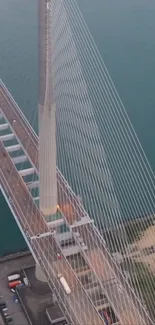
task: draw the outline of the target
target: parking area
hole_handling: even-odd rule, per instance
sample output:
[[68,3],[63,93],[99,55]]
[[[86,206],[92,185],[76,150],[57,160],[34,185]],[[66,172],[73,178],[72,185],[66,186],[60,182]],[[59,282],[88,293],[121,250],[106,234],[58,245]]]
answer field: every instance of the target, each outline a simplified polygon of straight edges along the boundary
[[29,266],[35,263],[31,255],[28,256],[22,257],[3,262],[0,263],[0,291],[1,301],[5,302],[8,309],[8,312],[12,319],[12,322],[10,322],[10,325],[28,325],[29,323],[24,312],[20,303],[16,303],[15,300],[14,294],[8,287],[8,282],[7,277],[12,273],[16,273],[16,271],[21,269],[23,267]]
[[[34,260],[31,255],[27,256],[5,261],[0,263],[0,303],[5,304],[2,308],[7,308],[7,312],[12,320],[9,323],[11,325],[26,325],[30,324],[37,325],[50,325],[52,319],[52,324],[59,324],[58,320],[62,319],[62,324],[67,324],[61,311],[57,303],[57,298],[51,291],[47,283],[39,282],[35,276],[35,264]],[[13,289],[9,288],[8,276],[12,275],[15,274],[20,274],[20,281],[15,281],[21,283]],[[24,277],[28,278],[28,283],[25,285],[23,282]],[[8,324],[6,321],[5,324]]]
[[25,272],[28,278],[30,285],[30,286],[19,288],[18,291],[19,299],[25,311],[29,318],[29,322],[34,325],[42,325],[47,324],[45,325],[50,325],[50,323],[48,320],[46,313],[46,308],[51,305],[53,304],[53,296],[48,284],[38,281],[35,276],[35,267],[33,266],[25,269]]

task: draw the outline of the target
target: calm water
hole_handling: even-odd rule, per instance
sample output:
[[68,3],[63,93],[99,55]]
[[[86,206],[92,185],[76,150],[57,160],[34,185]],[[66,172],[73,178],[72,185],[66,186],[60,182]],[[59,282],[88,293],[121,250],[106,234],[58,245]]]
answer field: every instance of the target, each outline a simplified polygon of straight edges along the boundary
[[[155,114],[155,85],[154,81],[155,71],[155,43],[154,39],[155,21],[155,2],[143,0],[107,0],[78,0],[80,8],[105,62],[138,135],[152,167],[155,172],[155,155],[154,146],[155,130],[154,126]],[[37,99],[37,0],[0,0],[0,76],[3,80],[28,118],[34,126],[36,128],[32,118],[32,108],[36,107]],[[0,255],[25,248],[25,244],[19,231],[2,197],[0,197],[1,216],[0,239]]]

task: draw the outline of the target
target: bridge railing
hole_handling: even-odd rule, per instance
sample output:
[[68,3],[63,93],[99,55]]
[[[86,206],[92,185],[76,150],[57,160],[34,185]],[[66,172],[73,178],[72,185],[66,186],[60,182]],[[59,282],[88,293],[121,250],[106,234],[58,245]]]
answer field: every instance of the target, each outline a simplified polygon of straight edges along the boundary
[[[90,218],[88,214],[82,205],[78,200],[75,194],[62,174],[58,168],[57,166],[56,170],[57,174],[57,180],[63,191],[63,186],[65,189],[63,192],[69,201],[73,208],[76,212],[79,218],[85,217]],[[34,143],[36,146],[37,151],[38,149],[38,137],[31,125],[26,118],[19,107],[14,99],[1,79],[0,80],[0,85],[1,87],[6,93],[12,103],[17,110],[21,118],[22,121],[23,119],[25,123],[33,135],[35,139],[36,143]]]
[[9,98],[13,104],[16,108],[19,114],[27,125],[30,130],[31,128],[31,132],[33,132],[34,136],[38,142],[38,138],[32,127],[26,118],[21,110],[12,96],[3,82],[1,78],[0,80],[0,85],[2,89],[6,92]]

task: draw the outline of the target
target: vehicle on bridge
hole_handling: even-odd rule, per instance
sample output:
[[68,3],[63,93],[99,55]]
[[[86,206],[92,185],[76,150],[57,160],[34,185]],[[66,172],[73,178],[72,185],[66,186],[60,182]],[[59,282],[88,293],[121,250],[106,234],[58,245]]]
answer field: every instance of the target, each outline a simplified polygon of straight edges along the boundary
[[64,277],[60,274],[58,274],[58,278],[60,281],[66,293],[69,294],[71,293],[71,290],[69,286]]

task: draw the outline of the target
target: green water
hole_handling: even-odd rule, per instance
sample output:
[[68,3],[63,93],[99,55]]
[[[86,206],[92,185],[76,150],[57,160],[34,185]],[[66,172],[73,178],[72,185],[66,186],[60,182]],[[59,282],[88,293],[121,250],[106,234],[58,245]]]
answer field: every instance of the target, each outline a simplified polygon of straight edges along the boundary
[[[78,0],[79,5],[91,32],[102,55],[127,111],[154,171],[155,171],[155,155],[154,146],[155,130],[154,126],[155,114],[155,84],[154,80],[155,72],[155,43],[154,39],[155,21],[155,2],[143,0],[95,0]],[[0,0],[0,75],[26,116],[31,122],[36,130],[37,124],[33,121],[32,112],[37,105],[37,0]],[[0,196],[0,214],[1,218],[0,225],[0,255],[1,255],[24,249],[25,244],[13,218],[10,213],[4,199]]]

